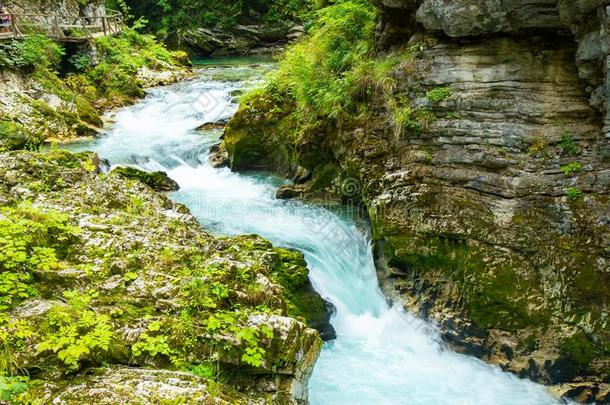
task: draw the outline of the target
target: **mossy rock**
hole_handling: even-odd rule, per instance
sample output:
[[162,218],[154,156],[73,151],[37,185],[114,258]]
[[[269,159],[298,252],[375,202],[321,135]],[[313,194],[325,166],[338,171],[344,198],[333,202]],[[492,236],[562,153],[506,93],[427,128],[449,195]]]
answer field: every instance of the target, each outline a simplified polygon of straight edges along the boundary
[[36,146],[42,144],[41,140],[36,137],[29,131],[21,125],[10,121],[0,121],[0,148],[7,150],[14,150],[23,149],[29,146]]
[[172,192],[180,190],[177,182],[173,180],[164,172],[147,172],[131,167],[117,167],[110,173],[127,179],[137,180],[152,188],[153,190],[161,192]]
[[309,326],[317,330],[323,340],[330,340],[336,338],[336,333],[330,322],[331,315],[334,311],[334,307],[323,299],[314,289],[308,278],[308,273],[307,264],[302,254],[298,251],[286,249],[277,249],[280,260],[274,268],[272,275],[281,285],[285,287],[285,292],[290,303],[288,313],[292,316],[299,316],[304,318]]

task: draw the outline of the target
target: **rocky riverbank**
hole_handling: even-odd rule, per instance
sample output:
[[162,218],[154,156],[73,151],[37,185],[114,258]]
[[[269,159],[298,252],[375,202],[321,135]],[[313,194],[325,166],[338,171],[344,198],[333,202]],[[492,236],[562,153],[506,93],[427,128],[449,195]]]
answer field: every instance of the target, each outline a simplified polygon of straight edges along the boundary
[[193,401],[224,403],[304,403],[307,399],[307,382],[322,345],[318,332],[305,326],[325,316],[325,303],[311,290],[302,254],[272,247],[270,243],[256,236],[217,239],[207,234],[184,206],[175,203],[130,175],[120,172],[102,175],[99,158],[93,153],[71,154],[61,150],[43,154],[28,152],[0,153],[0,235],[3,296],[0,302],[0,340],[3,348],[2,395],[14,401],[37,401],[61,403],[105,401],[127,403],[147,403]]
[[[249,97],[226,129],[224,146],[233,169],[262,168],[273,170],[302,184],[284,191],[286,196],[327,197],[361,203],[369,212],[374,232],[380,279],[387,295],[416,313],[437,323],[451,348],[480,357],[518,375],[555,387],[557,392],[582,402],[607,403],[610,378],[610,331],[608,321],[610,269],[610,140],[607,127],[607,9],[596,2],[548,2],[548,6],[524,2],[497,14],[481,2],[378,2],[377,49],[387,50],[361,64],[329,65],[336,60],[349,60],[344,48],[324,48],[336,29],[331,20],[324,22],[302,49],[319,49],[321,63],[302,57],[297,47],[288,57],[276,80]],[[350,32],[335,35],[352,36],[353,48],[366,45],[367,35]],[[369,27],[360,2],[352,2],[351,11]],[[328,82],[343,86],[345,93],[330,93]],[[311,80],[309,92],[319,97],[310,100],[302,82]],[[301,60],[302,70],[291,70],[293,60]],[[326,79],[327,73],[344,79]]]
[[[145,95],[145,88],[173,83],[190,76],[190,63],[184,52],[170,52],[149,36],[143,35],[125,25],[121,34],[94,39],[78,44],[58,44],[41,34],[33,34],[19,40],[8,39],[0,42],[0,149],[8,150],[26,148],[35,149],[43,143],[60,142],[98,134],[103,123],[101,116],[105,110],[133,103]],[[54,13],[61,15],[73,15],[94,16],[103,14],[103,2],[93,1],[87,2],[59,1],[44,5],[27,1],[11,1],[5,5],[15,13],[35,14]]]

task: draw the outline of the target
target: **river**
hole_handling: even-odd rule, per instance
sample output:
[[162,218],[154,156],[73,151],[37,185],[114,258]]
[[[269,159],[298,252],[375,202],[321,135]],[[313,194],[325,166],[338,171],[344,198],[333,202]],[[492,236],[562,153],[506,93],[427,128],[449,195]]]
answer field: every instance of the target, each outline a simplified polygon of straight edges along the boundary
[[150,90],[148,96],[138,104],[116,111],[104,136],[94,141],[73,145],[71,149],[96,151],[113,165],[126,164],[149,170],[164,170],[180,184],[181,190],[171,197],[185,204],[210,232],[222,235],[259,234],[278,245],[301,250],[306,255],[312,283],[318,292],[337,307],[332,322],[338,338],[325,344],[309,384],[311,404],[453,404],[553,404],[558,402],[541,386],[515,377],[469,356],[459,355],[444,348],[433,326],[408,314],[399,306],[390,306],[379,289],[366,225],[347,214],[295,201],[282,201],[274,198],[275,189],[285,181],[266,173],[234,173],[227,169],[214,169],[208,163],[208,149],[221,137],[221,129],[195,130],[200,124],[229,118],[238,109],[235,91],[255,85],[272,66],[266,63],[254,65],[231,63],[230,66],[210,65],[199,70],[195,80]]

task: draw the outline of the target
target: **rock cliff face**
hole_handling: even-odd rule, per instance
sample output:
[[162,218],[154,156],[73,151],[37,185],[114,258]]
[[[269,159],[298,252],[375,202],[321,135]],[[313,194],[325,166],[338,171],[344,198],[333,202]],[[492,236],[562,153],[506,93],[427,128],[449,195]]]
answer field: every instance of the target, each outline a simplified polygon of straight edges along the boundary
[[608,74],[610,67],[608,56],[610,52],[610,9],[601,0],[552,0],[538,1],[522,0],[510,2],[475,0],[459,0],[450,2],[438,0],[421,0],[407,1],[375,0],[374,2],[381,10],[381,17],[378,27],[378,35],[381,46],[386,47],[398,44],[407,39],[418,30],[423,30],[441,33],[452,38],[470,38],[484,41],[487,35],[509,35],[517,37],[526,38],[533,33],[544,33],[546,37],[560,39],[565,44],[574,41],[577,45],[574,59],[578,68],[578,77],[586,83],[585,87],[590,96],[591,104],[605,115],[605,133],[609,132],[610,118],[608,114],[607,101],[610,92]]
[[[306,196],[319,190],[321,177],[334,178],[322,184],[341,191],[341,179],[350,178],[361,186],[346,197],[358,196],[369,211],[375,238],[381,284],[390,298],[403,301],[409,309],[438,323],[448,344],[456,350],[470,353],[523,377],[556,387],[558,393],[583,401],[609,402],[610,362],[610,335],[608,307],[610,303],[610,136],[608,125],[608,8],[596,1],[405,1],[379,0],[378,45],[385,49],[398,49],[408,44],[418,50],[391,70],[392,88],[375,90],[368,101],[369,118],[364,122],[314,128],[315,135],[289,138],[280,134],[288,119],[277,113],[276,99],[259,97],[245,105],[228,126],[224,142],[234,168],[265,167],[293,177],[305,167],[312,178],[293,193]],[[403,101],[404,119],[397,125],[388,102],[389,97]]]
[[51,1],[29,0],[8,0],[3,2],[11,13],[32,14],[46,14],[73,15],[96,16],[105,15],[105,11],[104,2],[100,0],[83,1],[75,0],[57,0]]
[[197,54],[206,56],[260,54],[268,54],[280,49],[288,43],[302,36],[304,32],[304,27],[297,23],[284,22],[273,25],[238,25],[227,30],[200,28],[179,31],[177,35],[177,45],[185,45]]

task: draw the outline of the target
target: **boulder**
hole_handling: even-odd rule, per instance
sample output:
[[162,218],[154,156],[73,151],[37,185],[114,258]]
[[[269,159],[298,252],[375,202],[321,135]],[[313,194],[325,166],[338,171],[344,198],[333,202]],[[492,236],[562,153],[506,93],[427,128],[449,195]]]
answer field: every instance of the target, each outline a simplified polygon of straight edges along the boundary
[[[40,394],[36,393],[38,397],[48,403],[60,405],[78,403],[149,405],[161,403],[212,403],[221,405],[239,403],[248,401],[247,397],[237,392],[233,392],[221,384],[195,376],[191,373],[175,371],[133,368],[112,366],[107,368],[91,369],[73,379],[70,385],[63,387],[48,383],[41,387]],[[254,399],[253,404],[263,403]]]
[[209,159],[211,166],[215,168],[220,168],[229,166],[229,158],[228,154],[226,150],[222,145],[222,143],[217,143],[219,144],[214,145],[210,148],[210,152]]
[[119,176],[126,179],[137,180],[153,189],[153,190],[161,192],[170,192],[179,191],[179,184],[173,180],[164,172],[146,172],[142,170],[131,167],[117,167],[111,171],[111,175]]

